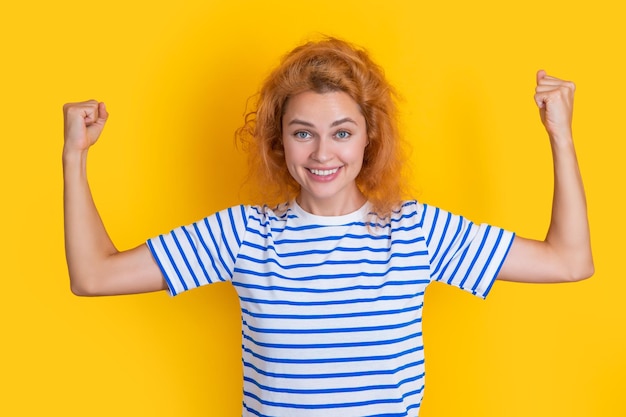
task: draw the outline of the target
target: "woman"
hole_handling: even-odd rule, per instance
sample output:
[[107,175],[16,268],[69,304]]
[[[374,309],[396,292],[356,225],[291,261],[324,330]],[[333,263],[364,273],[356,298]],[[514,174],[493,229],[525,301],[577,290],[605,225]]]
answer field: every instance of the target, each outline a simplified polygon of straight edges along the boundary
[[64,161],[66,250],[72,290],[76,295],[112,295],[167,290],[173,295],[212,282],[229,280],[236,287],[242,310],[244,389],[243,414],[263,416],[311,416],[418,415],[423,394],[424,370],[421,317],[425,287],[434,280],[448,283],[485,298],[495,279],[526,282],[557,282],[581,280],[593,274],[585,198],[574,149],[571,128],[574,84],[538,72],[535,99],[552,145],[555,179],[552,219],[545,241],[525,240],[497,227],[474,224],[464,218],[412,200],[402,200],[401,155],[396,125],[393,92],[382,72],[363,51],[343,41],[330,39],[304,44],[288,54],[263,85],[255,111],[249,114],[238,135],[250,145],[251,173],[273,206],[235,206],[151,240],[129,251],[118,252],[108,236],[92,200],[85,172],[87,151],[99,137],[108,116],[104,104],[94,101],[66,104]]

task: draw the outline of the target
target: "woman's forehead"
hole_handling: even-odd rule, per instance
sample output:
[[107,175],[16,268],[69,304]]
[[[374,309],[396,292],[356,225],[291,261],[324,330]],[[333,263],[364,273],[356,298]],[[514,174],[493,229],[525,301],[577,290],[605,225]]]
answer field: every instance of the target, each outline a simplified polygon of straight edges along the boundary
[[296,95],[290,98],[285,106],[282,122],[284,127],[297,123],[304,126],[331,127],[343,123],[351,123],[358,125],[365,122],[360,107],[347,93],[339,91],[324,93],[317,93],[312,91],[308,91]]

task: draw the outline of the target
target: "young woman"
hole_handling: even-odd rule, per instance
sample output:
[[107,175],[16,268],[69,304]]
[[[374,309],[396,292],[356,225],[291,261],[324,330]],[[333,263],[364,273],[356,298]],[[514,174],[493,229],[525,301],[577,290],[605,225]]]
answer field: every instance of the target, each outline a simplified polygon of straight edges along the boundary
[[100,136],[108,115],[105,105],[94,100],[64,106],[65,124],[64,170],[66,251],[72,291],[78,295],[108,295],[167,290],[173,295],[215,281],[231,281],[239,296],[242,310],[243,414],[262,416],[405,416],[418,415],[424,388],[424,362],[421,323],[424,290],[431,281],[443,281],[485,298],[495,279],[528,282],[560,282],[584,279],[593,273],[585,198],[571,135],[574,84],[538,72],[535,99],[552,146],[555,180],[552,219],[545,241],[527,240],[494,226],[473,224],[465,218],[413,200],[403,200],[401,169],[403,161],[398,139],[393,91],[380,70],[363,50],[334,38],[300,46],[287,55],[262,86],[257,106],[238,133],[250,145],[251,173],[272,205],[232,207],[148,241],[132,250],[118,252],[108,236],[91,197],[85,170],[87,152]]

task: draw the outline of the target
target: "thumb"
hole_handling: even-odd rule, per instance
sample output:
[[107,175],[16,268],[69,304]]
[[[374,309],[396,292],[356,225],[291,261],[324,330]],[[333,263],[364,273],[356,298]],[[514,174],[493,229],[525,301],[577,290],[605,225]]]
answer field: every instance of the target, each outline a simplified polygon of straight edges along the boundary
[[98,118],[97,122],[105,123],[109,116],[108,110],[107,112],[106,106],[104,102],[99,102],[98,105]]
[[96,111],[94,112],[92,121],[86,125],[88,134],[91,140],[95,142],[102,132],[109,116],[105,103],[101,102],[98,102]]
[[[543,109],[544,107],[544,97],[537,92],[536,92],[534,96],[534,99],[539,109]],[[536,76],[536,81],[537,85],[539,85],[542,79],[547,75],[545,70],[542,69],[537,71]]]
[[536,75],[536,79],[537,85],[546,75],[546,71],[542,69],[541,69],[537,71]]
[[94,119],[87,128],[91,128],[91,130],[95,130],[99,132],[103,129],[106,122],[109,116],[106,106],[104,102],[99,102],[96,111],[94,115]]
[[85,120],[87,127],[94,126],[103,127],[107,120],[109,115],[104,102],[98,102],[96,107],[94,111],[86,114]]

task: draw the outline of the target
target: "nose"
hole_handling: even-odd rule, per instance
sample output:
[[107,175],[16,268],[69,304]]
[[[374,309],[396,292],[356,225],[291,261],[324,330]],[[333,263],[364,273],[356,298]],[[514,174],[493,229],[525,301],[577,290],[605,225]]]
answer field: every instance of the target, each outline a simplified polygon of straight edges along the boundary
[[331,144],[326,138],[321,138],[316,141],[315,146],[311,155],[311,159],[317,162],[323,163],[328,161],[332,159],[332,155]]

